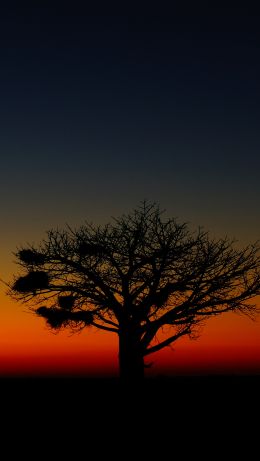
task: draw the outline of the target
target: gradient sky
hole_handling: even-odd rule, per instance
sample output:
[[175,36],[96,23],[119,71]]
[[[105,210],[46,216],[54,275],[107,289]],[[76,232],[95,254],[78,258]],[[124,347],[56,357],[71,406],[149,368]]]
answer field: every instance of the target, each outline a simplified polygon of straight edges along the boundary
[[[32,6],[1,7],[0,24],[0,133],[1,179],[0,183],[1,245],[0,277],[8,282],[16,270],[12,253],[18,245],[40,241],[47,229],[68,224],[75,226],[87,219],[103,223],[124,212],[128,212],[144,198],[159,202],[168,214],[210,230],[213,235],[236,237],[242,246],[258,239],[260,225],[259,202],[260,43],[259,16],[248,8],[219,8],[187,13],[177,11],[167,14],[93,14],[82,9],[55,8],[55,1],[48,7],[32,1]],[[95,373],[116,369],[116,338],[101,332],[71,336],[67,333],[52,335],[44,325],[44,321],[34,317],[5,296],[5,286],[1,285],[0,302],[0,373],[28,373],[55,370],[88,369]],[[168,350],[154,356],[156,372],[216,370],[260,372],[260,324],[231,314],[209,322],[199,340],[174,345],[175,353]]]

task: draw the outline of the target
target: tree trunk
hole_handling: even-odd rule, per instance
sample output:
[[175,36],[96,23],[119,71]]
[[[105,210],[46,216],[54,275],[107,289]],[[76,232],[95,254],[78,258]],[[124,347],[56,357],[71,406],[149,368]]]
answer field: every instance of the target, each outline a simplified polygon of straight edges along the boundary
[[140,340],[137,333],[129,327],[125,329],[121,329],[119,336],[119,363],[120,377],[124,380],[138,380],[144,378],[144,362],[143,355],[140,349]]

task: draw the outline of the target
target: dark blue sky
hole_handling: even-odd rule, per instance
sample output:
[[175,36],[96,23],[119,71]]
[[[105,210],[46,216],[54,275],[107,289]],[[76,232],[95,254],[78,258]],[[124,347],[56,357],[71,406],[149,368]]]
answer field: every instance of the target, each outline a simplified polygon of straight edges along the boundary
[[40,6],[40,1],[36,6],[3,8],[0,21],[0,50],[1,62],[0,85],[0,145],[1,167],[0,200],[3,242],[18,243],[35,239],[51,226],[79,223],[87,219],[107,220],[110,216],[128,211],[144,198],[160,202],[170,213],[220,233],[227,233],[246,240],[255,240],[259,231],[259,205],[260,39],[259,16],[248,8],[218,9],[186,14],[176,11],[171,14],[91,14],[83,10]]

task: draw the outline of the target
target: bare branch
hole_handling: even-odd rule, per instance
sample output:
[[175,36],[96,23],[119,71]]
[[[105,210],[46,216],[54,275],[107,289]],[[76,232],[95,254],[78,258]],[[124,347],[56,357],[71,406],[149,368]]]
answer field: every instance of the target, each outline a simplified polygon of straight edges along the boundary
[[189,334],[190,334],[190,329],[188,328],[180,332],[174,335],[173,335],[160,343],[156,345],[146,349],[143,355],[145,356],[158,351],[165,347],[169,345],[178,339],[182,336]]

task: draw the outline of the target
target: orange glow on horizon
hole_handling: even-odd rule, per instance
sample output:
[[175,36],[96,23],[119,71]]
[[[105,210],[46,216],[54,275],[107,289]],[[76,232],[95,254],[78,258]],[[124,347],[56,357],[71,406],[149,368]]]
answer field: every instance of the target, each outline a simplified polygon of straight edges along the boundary
[[[0,295],[0,375],[48,375],[57,374],[65,375],[118,376],[118,339],[116,335],[91,328],[85,330],[79,334],[72,334],[67,330],[55,334],[46,327],[45,321],[29,312],[26,306],[10,299],[5,293],[6,289],[3,285]],[[146,363],[153,363],[153,367],[145,369],[147,376],[152,376],[172,374],[213,373],[245,373],[260,374],[260,315],[257,321],[253,321],[245,316],[228,313],[211,319],[206,322],[199,338],[194,341],[187,338],[183,338],[161,351],[146,357]],[[10,280],[15,269],[10,263],[5,265],[5,279]]]
[[[1,309],[0,364],[0,376],[7,375],[61,375],[118,376],[118,342],[115,334],[98,331],[93,328],[87,329],[78,334],[72,334],[66,330],[55,334],[47,328],[44,321],[26,310],[25,306],[15,302],[2,295],[0,304],[6,306]],[[181,339],[172,345],[159,352],[146,357],[146,363],[154,363],[146,372],[147,376],[174,374],[225,373],[260,373],[260,334],[259,321],[253,321],[244,316],[229,313],[207,321],[198,340],[192,340],[188,338]]]

